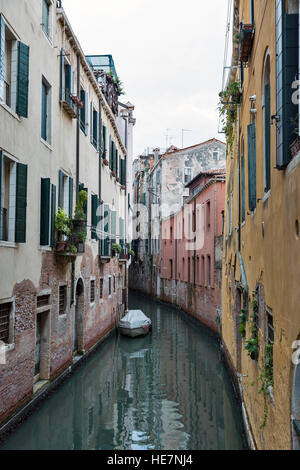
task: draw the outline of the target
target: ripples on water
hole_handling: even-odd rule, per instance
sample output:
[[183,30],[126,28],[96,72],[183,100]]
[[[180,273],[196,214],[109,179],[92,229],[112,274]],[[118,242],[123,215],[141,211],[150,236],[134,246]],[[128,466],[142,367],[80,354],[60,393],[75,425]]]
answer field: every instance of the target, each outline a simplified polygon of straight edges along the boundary
[[154,449],[158,450],[235,449],[246,447],[242,438],[242,427],[238,408],[227,372],[220,360],[219,348],[214,337],[204,328],[196,327],[176,310],[169,307],[159,305],[139,295],[130,295],[130,308],[140,308],[152,319],[153,329],[151,334],[143,338],[112,337],[52,395],[16,431],[4,445],[3,449],[125,449],[139,450]]

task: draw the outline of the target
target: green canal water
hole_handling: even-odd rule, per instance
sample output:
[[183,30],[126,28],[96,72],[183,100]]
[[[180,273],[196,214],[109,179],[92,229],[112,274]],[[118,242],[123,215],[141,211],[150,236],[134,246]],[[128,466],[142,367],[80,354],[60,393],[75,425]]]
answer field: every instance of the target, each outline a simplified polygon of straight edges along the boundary
[[246,447],[240,413],[226,367],[222,363],[218,344],[215,338],[206,328],[196,325],[172,307],[158,304],[140,295],[130,294],[130,308],[141,308],[153,321],[153,332],[146,337],[133,339],[113,336],[104,342],[97,351],[30,416],[10,437],[0,449],[107,449],[154,450],[242,449]]

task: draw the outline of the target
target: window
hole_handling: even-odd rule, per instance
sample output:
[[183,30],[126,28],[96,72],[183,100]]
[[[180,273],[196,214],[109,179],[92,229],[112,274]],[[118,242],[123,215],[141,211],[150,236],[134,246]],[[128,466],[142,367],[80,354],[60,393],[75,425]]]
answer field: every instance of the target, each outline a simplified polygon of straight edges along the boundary
[[248,187],[249,203],[249,207],[250,211],[254,211],[256,207],[256,127],[255,123],[248,125]]
[[42,81],[42,95],[41,118],[41,135],[42,139],[50,144],[51,142],[51,86],[43,76]]
[[55,223],[56,203],[56,186],[51,183],[49,178],[41,178],[41,192],[40,215],[40,246],[53,246],[54,242]]
[[111,283],[112,280],[110,276],[109,278],[109,295],[113,294],[112,293],[112,281]]
[[241,152],[241,210],[242,222],[245,222],[245,166],[244,147],[244,137],[242,137]]
[[10,331],[11,323],[13,308],[13,302],[6,302],[0,304],[0,341],[1,341],[6,344],[10,344],[12,341],[11,333]]
[[188,183],[191,179],[192,172],[192,168],[184,168],[184,184]]
[[67,286],[65,285],[61,285],[63,286],[59,286],[59,315],[62,315],[66,313],[67,297]]
[[213,154],[213,159],[215,162],[218,161],[219,157],[219,152],[218,151],[214,151]]
[[0,13],[0,99],[15,112],[19,115],[27,118],[28,114],[28,105],[29,61],[29,47],[17,40],[16,36],[7,24],[3,16]]
[[207,227],[210,228],[210,201],[208,201],[206,207],[206,211],[207,223]]
[[203,254],[201,258],[202,270],[201,283],[203,287],[205,284],[205,258]]
[[100,299],[103,299],[103,278],[100,278],[100,288],[99,292],[100,296]]
[[83,132],[84,132],[86,136],[88,133],[88,92],[87,92],[82,88],[81,87],[80,94],[80,98],[83,104],[83,106],[80,111],[80,127]]
[[98,150],[99,150],[99,131],[100,125],[99,114],[95,109],[92,102],[91,101],[90,108],[91,106],[90,126],[90,140],[93,146]]
[[267,193],[271,188],[271,153],[270,149],[271,139],[271,127],[270,129],[271,121],[270,117],[271,115],[270,90],[270,56],[268,55],[266,56],[264,69],[263,88],[263,124],[264,146],[264,193]]
[[116,278],[117,277],[113,276],[113,291],[115,294],[116,290]]
[[106,126],[103,125],[102,128],[102,133],[101,138],[102,142],[101,145],[102,151],[102,155],[103,159],[106,159],[107,155],[107,131]]
[[4,152],[0,150],[0,233],[0,240],[5,241],[22,243],[26,243],[26,217],[27,195],[27,166],[17,162],[11,158],[7,156]]
[[73,179],[67,175],[61,170],[59,170],[59,177],[58,200],[58,207],[62,209],[66,212],[67,215],[72,216],[73,208]]
[[211,284],[211,258],[208,254],[207,259],[207,284],[210,288]]
[[41,295],[37,296],[37,308],[42,308],[40,307],[48,306],[50,303],[50,294],[44,294],[46,295]]
[[49,39],[51,36],[51,21],[52,5],[50,0],[42,0],[42,28],[44,32],[47,36]]
[[197,282],[200,283],[200,260],[198,255],[197,257],[197,275],[196,273],[197,278]]
[[173,279],[173,261],[174,260],[170,259],[170,279]]
[[70,64],[68,59],[63,49],[61,49],[60,60],[60,100],[64,109],[71,118],[77,118],[77,106],[73,100],[74,92],[75,72],[73,68]]
[[95,301],[95,280],[91,280],[90,283],[90,303],[94,303]]

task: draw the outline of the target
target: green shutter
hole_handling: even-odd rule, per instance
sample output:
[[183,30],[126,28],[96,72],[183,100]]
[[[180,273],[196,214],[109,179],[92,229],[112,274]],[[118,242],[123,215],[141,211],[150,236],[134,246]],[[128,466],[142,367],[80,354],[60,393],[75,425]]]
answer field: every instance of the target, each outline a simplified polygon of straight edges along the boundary
[[109,205],[105,204],[104,207],[104,232],[108,235],[105,235],[104,242],[104,246],[103,255],[105,256],[109,256],[110,252],[110,240],[109,236],[110,228],[110,212]]
[[109,167],[112,172],[113,170],[113,161],[114,147],[114,143],[111,138],[110,136],[110,150]]
[[85,109],[86,105],[85,100],[86,97],[85,92],[82,88],[80,91],[80,97],[82,104],[83,102],[83,106],[80,110],[80,124],[81,130],[85,131]]
[[5,83],[4,83],[6,75],[6,67],[5,46],[5,22],[3,17],[0,13],[0,98],[4,100],[5,98]]
[[63,171],[61,170],[59,170],[59,182],[58,199],[58,208],[63,208]]
[[270,125],[270,89],[270,85],[268,84],[266,85],[265,86],[265,186],[264,191],[267,192],[270,190],[271,167],[270,162],[270,130],[271,132]]
[[94,141],[94,124],[93,109],[93,105],[91,101],[90,106],[90,141],[93,145]]
[[69,178],[69,215],[72,219],[73,209],[73,178]]
[[18,64],[17,87],[17,104],[16,111],[19,116],[28,117],[28,96],[29,74],[29,47],[21,42],[18,42]]
[[49,238],[50,216],[50,178],[41,178],[41,196],[40,219],[40,245],[45,246],[49,245]]
[[106,157],[107,149],[107,133],[106,126],[103,125],[102,133],[103,135],[103,144],[101,145],[103,145],[102,149],[103,147],[103,152],[102,156],[105,160],[107,156]]
[[88,92],[85,92],[85,135],[88,135]]
[[70,65],[68,64],[66,64],[65,69],[65,90],[68,90],[70,94],[71,90],[71,86],[72,70]]
[[124,187],[126,184],[126,163],[125,159],[122,159],[121,162],[121,183]]
[[60,100],[63,101],[64,101],[65,97],[65,84],[64,65],[64,51],[65,50],[61,49],[60,58]]
[[2,176],[3,158],[3,153],[0,149],[0,240],[2,240],[3,236],[2,237],[3,232],[2,221],[3,221],[2,212],[2,202],[1,198],[2,192]]
[[54,240],[55,228],[56,208],[56,186],[52,184],[51,187],[51,224],[50,241],[50,245],[53,246],[54,246]]
[[[88,211],[88,198],[87,200],[84,204],[83,209],[84,212],[86,217],[87,217]],[[88,195],[88,190],[87,188],[83,188],[84,192],[85,190]]]
[[111,242],[114,243],[116,243],[116,230],[117,212],[115,211],[111,211],[111,232],[112,238]]
[[115,167],[116,177],[118,177],[118,151],[116,147],[115,154]]
[[245,160],[244,155],[242,155],[241,160],[241,183],[242,189],[241,187],[242,197],[241,205],[242,207],[242,222],[246,221],[245,220]]
[[27,165],[17,163],[16,186],[16,208],[15,231],[15,242],[20,243],[26,243],[26,220],[27,198]]
[[248,125],[248,186],[249,204],[249,208],[252,212],[256,207],[256,128],[255,123]]
[[92,213],[91,214],[91,238],[97,240],[98,238],[96,230],[98,222],[97,212],[98,206],[98,196],[96,195],[92,195],[91,208]]

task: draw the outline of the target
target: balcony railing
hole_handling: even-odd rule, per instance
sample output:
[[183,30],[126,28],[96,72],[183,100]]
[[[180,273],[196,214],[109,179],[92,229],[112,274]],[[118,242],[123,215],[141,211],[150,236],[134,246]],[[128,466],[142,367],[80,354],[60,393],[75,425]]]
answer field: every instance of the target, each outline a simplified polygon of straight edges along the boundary
[[239,47],[239,58],[242,63],[247,63],[249,59],[252,49],[254,38],[255,29],[254,25],[250,24],[241,24],[240,30]]
[[77,117],[77,106],[75,101],[75,97],[72,95],[68,89],[65,89],[62,94],[62,101],[61,99],[62,105],[65,110],[69,115],[69,116],[73,118],[73,119]]

